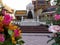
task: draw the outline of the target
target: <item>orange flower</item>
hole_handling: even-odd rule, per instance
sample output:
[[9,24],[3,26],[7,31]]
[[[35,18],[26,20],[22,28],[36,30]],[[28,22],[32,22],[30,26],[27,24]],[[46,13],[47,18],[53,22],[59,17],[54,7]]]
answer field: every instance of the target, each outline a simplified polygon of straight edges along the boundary
[[0,23],[0,27],[3,27],[3,25],[1,21]]
[[21,30],[19,30],[19,33],[21,33]]
[[22,34],[21,32],[23,31],[19,30],[20,37]]
[[0,32],[3,32],[4,30],[4,29],[0,27]]
[[12,24],[9,24],[9,29],[14,30],[18,28],[19,27]]
[[13,30],[13,26],[15,25],[9,25],[9,29]]

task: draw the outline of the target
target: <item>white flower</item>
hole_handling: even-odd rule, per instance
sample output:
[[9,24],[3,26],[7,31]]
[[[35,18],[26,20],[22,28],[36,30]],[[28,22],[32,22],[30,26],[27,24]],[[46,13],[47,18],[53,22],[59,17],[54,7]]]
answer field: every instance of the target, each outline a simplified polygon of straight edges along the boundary
[[56,25],[53,25],[51,26],[47,29],[51,32],[55,33],[60,32],[60,26]]

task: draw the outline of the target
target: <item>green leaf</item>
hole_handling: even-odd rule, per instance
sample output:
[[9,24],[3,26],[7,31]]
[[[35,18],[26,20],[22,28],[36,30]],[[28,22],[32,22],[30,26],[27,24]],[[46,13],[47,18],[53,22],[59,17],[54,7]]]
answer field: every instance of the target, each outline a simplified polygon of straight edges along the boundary
[[57,4],[59,4],[60,2],[60,0],[57,0]]
[[21,40],[17,43],[21,45],[25,43],[23,40]]
[[17,44],[13,44],[11,40],[7,40],[2,44],[5,45],[15,45]]
[[21,43],[26,43],[22,40],[20,40]]
[[55,37],[54,39],[56,43],[60,43],[60,37],[58,36],[59,37]]
[[4,44],[1,42],[0,42],[0,45]]
[[23,38],[19,37],[16,37],[15,40],[18,41],[18,40],[21,41],[19,40]]
[[59,34],[60,34],[60,32],[56,33]]
[[54,37],[51,38],[51,39],[46,42],[48,43],[54,39]]
[[13,31],[12,30],[8,30],[9,35],[12,35],[13,33]]
[[57,14],[60,14],[60,7],[58,7],[56,11]]
[[52,45],[60,45],[59,43],[54,43],[56,42],[52,43]]

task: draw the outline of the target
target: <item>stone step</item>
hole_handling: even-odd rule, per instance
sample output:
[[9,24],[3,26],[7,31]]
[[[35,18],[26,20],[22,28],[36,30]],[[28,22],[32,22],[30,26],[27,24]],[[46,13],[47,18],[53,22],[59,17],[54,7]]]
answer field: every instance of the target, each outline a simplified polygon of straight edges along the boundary
[[46,25],[46,22],[41,22],[37,21],[34,19],[25,19],[22,21],[13,21],[13,25],[14,24],[21,26],[40,26],[38,25],[42,24]]
[[41,26],[20,26],[21,29],[23,33],[51,33],[48,31],[48,27],[47,26],[43,26],[39,25]]

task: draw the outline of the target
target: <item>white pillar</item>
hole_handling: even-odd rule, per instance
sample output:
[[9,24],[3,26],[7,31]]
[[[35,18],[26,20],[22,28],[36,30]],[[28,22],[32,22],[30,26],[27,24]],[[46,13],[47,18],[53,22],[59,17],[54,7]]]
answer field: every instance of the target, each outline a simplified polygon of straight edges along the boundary
[[21,21],[23,21],[23,15],[21,18]]
[[37,16],[37,22],[39,22],[39,16]]
[[34,10],[32,8],[31,12],[32,10],[33,20],[34,18]]
[[27,17],[28,15],[29,9],[28,11],[27,9]]

